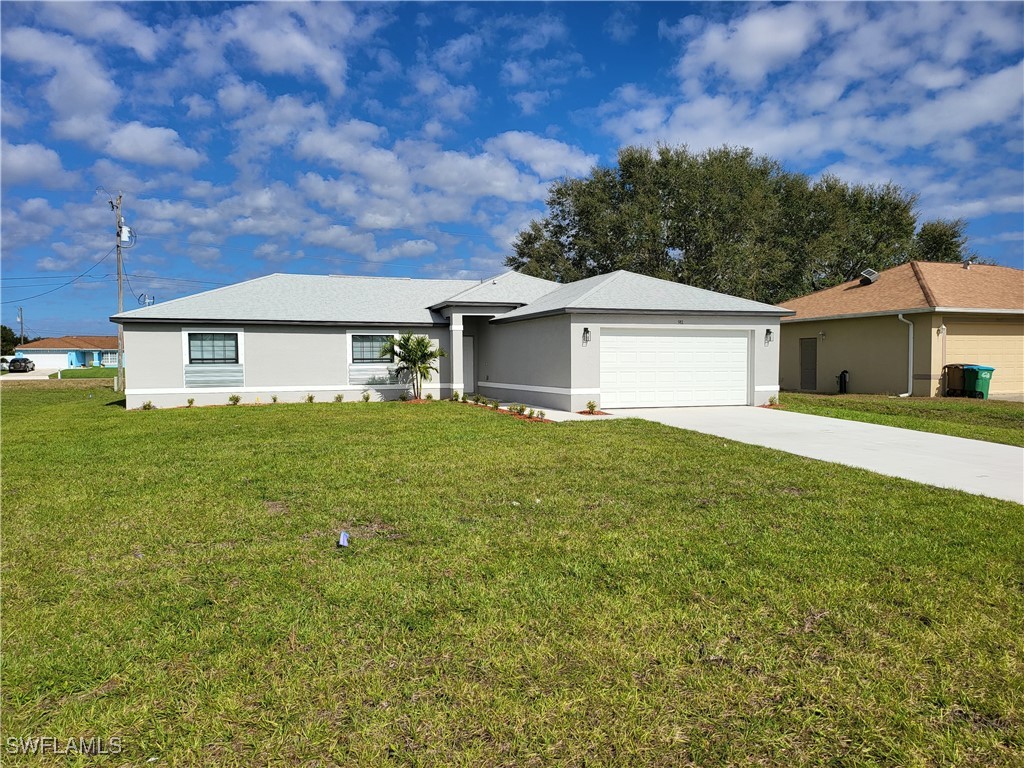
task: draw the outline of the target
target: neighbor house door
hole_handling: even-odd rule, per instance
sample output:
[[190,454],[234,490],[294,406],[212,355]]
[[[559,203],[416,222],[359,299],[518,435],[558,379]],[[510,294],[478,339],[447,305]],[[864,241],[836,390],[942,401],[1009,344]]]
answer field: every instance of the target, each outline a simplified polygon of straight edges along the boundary
[[463,336],[463,368],[464,366],[463,379],[464,387],[466,393],[474,393],[476,388],[474,352],[474,338],[469,336]]
[[817,391],[817,338],[800,338],[800,390]]

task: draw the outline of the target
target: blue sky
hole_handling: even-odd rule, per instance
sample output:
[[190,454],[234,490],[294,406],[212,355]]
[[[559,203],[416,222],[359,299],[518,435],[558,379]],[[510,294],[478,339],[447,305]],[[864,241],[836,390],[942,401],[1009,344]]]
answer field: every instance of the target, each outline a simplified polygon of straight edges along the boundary
[[165,300],[272,272],[331,273],[483,278],[500,271],[515,233],[544,210],[545,192],[552,179],[586,174],[594,163],[610,164],[623,145],[749,146],[813,177],[829,171],[850,182],[895,182],[920,195],[919,219],[965,217],[975,251],[1000,263],[1024,268],[1024,6],[1020,3],[799,3],[784,5],[725,3],[254,4],[190,3],[3,3],[2,20],[2,322],[14,328],[19,305],[31,335],[113,332],[107,317],[116,310],[115,266],[110,195],[122,191],[125,221],[138,233],[134,247],[125,251],[127,309],[144,293]]

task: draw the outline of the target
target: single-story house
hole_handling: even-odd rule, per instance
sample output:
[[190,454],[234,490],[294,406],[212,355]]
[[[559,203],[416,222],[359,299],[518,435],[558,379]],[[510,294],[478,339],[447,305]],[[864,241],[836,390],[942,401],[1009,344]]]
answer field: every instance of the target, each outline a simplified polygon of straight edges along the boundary
[[990,394],[1024,394],[1024,271],[1002,266],[950,263],[912,262],[878,273],[868,271],[864,277],[780,304],[795,313],[781,321],[780,384],[782,389],[829,393],[838,392],[838,377],[844,369],[849,375],[848,391],[855,393],[880,393],[937,396],[944,394],[943,365],[958,363],[994,366]]
[[147,401],[158,407],[225,403],[235,393],[247,402],[279,400],[358,398],[367,390],[376,399],[397,397],[409,387],[395,378],[393,357],[380,354],[385,340],[407,330],[425,334],[447,354],[423,392],[446,398],[454,391],[555,409],[582,410],[591,399],[603,407],[763,404],[778,391],[778,331],[785,309],[620,270],[565,285],[510,271],[485,281],[276,274],[116,315],[110,319],[124,327],[127,407],[137,408]]
[[15,346],[15,356],[27,357],[33,361],[38,369],[44,368],[65,369],[79,367],[108,366],[117,368],[117,359],[118,337],[114,336],[66,336],[54,338],[46,338]]

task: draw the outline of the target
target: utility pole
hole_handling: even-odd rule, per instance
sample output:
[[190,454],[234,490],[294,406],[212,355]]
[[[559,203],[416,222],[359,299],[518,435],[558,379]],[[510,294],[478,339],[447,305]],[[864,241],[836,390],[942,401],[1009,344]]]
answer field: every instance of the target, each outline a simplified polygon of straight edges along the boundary
[[[115,214],[116,258],[117,274],[118,314],[123,313],[123,265],[121,243],[121,239],[123,223],[121,213],[122,194],[120,192],[116,199],[116,203],[111,199],[110,204]],[[124,344],[123,325],[119,322],[118,331],[117,371],[116,391],[125,391]]]
[[18,319],[20,326],[20,330],[21,344],[25,344],[24,324],[23,315],[23,308],[19,306],[18,311]]

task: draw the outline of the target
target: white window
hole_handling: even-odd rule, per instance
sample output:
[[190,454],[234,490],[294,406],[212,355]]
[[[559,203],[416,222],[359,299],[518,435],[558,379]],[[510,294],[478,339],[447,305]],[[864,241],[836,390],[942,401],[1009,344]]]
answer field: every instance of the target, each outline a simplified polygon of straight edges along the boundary
[[112,366],[117,365],[117,352],[106,352],[106,351],[102,353],[102,357],[101,364],[104,366]]

